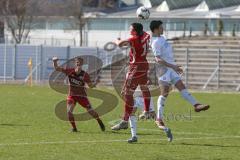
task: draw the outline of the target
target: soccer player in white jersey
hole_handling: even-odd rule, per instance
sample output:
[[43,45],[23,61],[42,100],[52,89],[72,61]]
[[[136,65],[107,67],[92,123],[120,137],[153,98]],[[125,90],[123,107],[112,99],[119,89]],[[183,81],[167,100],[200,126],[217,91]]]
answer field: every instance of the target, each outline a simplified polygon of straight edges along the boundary
[[152,50],[155,57],[156,62],[158,65],[157,71],[158,75],[158,79],[161,90],[161,94],[158,99],[157,104],[157,116],[156,123],[160,129],[164,130],[168,138],[168,141],[172,141],[173,136],[172,138],[171,130],[164,125],[163,119],[164,105],[167,97],[169,93],[169,89],[173,84],[178,89],[184,99],[188,101],[194,108],[195,111],[198,112],[203,111],[209,109],[210,105],[204,105],[198,102],[188,91],[182,81],[180,76],[183,72],[183,71],[180,66],[175,64],[172,47],[168,42],[163,35],[163,30],[162,21],[158,20],[158,21],[155,20],[150,22],[150,28],[152,33],[151,44]]

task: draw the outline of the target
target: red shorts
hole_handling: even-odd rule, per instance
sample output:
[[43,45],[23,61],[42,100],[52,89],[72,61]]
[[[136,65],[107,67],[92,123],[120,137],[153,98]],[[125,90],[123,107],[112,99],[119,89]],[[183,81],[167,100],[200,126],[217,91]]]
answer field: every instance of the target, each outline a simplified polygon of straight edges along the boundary
[[138,69],[130,68],[126,76],[125,87],[125,89],[131,89],[135,90],[136,89],[138,85],[146,85],[148,80],[148,69],[140,69],[142,70]]
[[67,104],[74,104],[75,106],[76,102],[85,108],[91,108],[91,105],[87,97],[81,96],[68,96],[67,99]]

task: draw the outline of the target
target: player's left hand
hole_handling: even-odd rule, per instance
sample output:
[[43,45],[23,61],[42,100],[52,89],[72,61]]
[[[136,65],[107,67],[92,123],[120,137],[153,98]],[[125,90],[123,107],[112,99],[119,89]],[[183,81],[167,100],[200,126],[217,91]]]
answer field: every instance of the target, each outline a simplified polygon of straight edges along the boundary
[[174,68],[174,69],[179,75],[183,74],[183,70],[181,66],[180,65],[176,65]]

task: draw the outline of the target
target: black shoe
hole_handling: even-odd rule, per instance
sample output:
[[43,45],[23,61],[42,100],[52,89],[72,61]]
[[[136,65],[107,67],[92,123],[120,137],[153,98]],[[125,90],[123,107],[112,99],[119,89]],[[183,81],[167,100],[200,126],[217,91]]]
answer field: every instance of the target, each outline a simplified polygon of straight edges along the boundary
[[77,128],[73,128],[69,131],[72,132],[78,132]]
[[166,133],[168,140],[168,142],[172,142],[173,138],[173,136],[171,132],[171,129],[169,128],[168,127],[167,131],[164,132]]
[[102,131],[105,131],[105,126],[101,120],[99,120],[98,123]]
[[133,143],[138,141],[138,140],[136,136],[133,137],[128,140],[128,143]]

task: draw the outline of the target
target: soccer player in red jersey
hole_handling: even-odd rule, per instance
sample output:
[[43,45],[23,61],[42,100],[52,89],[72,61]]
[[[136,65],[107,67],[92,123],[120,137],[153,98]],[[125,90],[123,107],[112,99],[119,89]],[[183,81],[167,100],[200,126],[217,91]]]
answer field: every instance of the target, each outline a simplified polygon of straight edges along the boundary
[[150,35],[147,33],[143,31],[143,27],[142,24],[138,23],[132,23],[130,27],[130,32],[131,36],[130,38],[126,40],[122,40],[118,39],[115,43],[120,47],[126,46],[130,46],[129,58],[130,58],[129,64],[129,68],[127,73],[126,78],[123,89],[122,90],[122,95],[125,101],[125,108],[123,120],[118,124],[112,127],[112,130],[116,130],[125,129],[128,127],[128,119],[131,127],[132,138],[127,141],[129,142],[137,142],[136,129],[136,117],[132,111],[133,111],[134,100],[133,99],[133,94],[135,90],[138,86],[139,85],[143,95],[144,101],[144,110],[145,112],[143,113],[146,117],[149,113],[149,109],[151,96],[150,93],[147,83],[148,79],[148,71],[149,67],[147,59],[147,55],[149,47]]
[[94,83],[91,82],[90,77],[88,73],[82,70],[83,60],[81,57],[75,58],[75,68],[64,68],[59,66],[58,63],[58,59],[57,57],[53,57],[53,65],[56,71],[62,72],[66,74],[68,76],[69,84],[69,91],[67,99],[67,110],[68,118],[72,126],[72,132],[77,132],[77,128],[75,122],[73,112],[76,102],[78,103],[85,108],[92,117],[96,119],[102,131],[105,131],[105,127],[97,112],[95,112],[90,103],[87,97],[85,82],[91,88],[95,87],[98,83],[97,79]]

